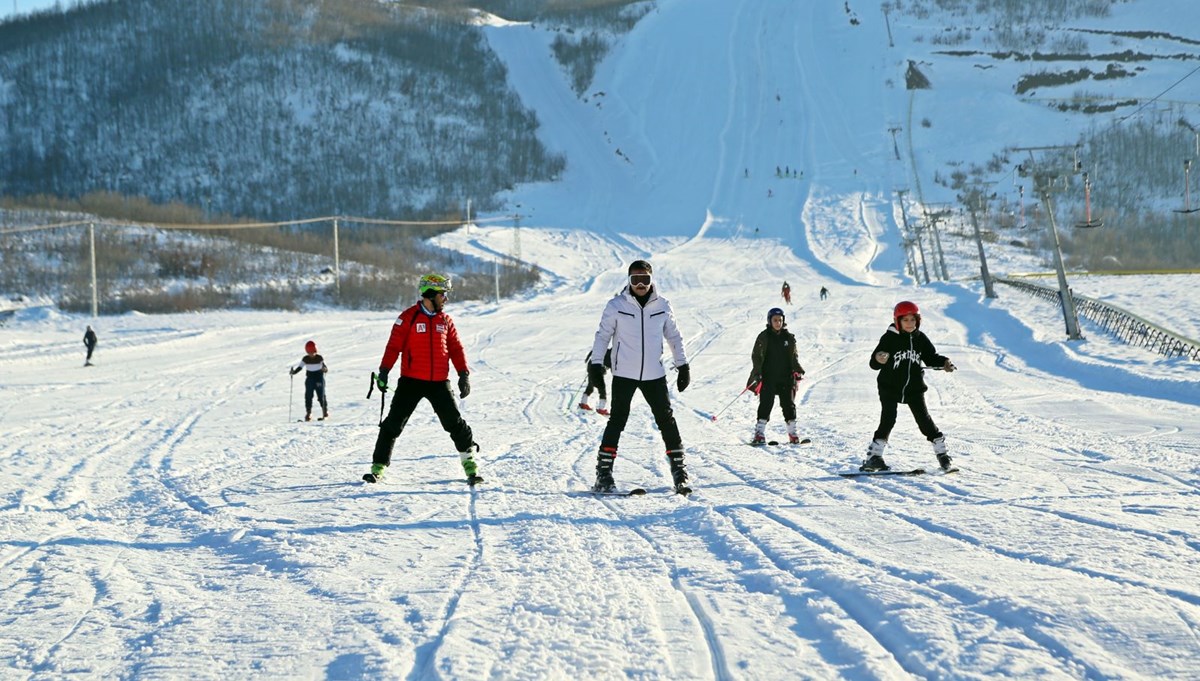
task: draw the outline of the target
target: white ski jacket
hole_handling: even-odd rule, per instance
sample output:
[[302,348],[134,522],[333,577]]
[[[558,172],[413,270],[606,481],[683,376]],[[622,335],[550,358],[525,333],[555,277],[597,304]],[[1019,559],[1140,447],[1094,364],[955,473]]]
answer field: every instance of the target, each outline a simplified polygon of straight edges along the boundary
[[606,304],[591,352],[593,358],[601,357],[612,344],[612,375],[642,381],[652,380],[664,377],[667,373],[662,361],[664,339],[668,343],[677,367],[687,363],[682,336],[679,331],[669,301],[652,289],[645,307],[641,307],[627,286]]

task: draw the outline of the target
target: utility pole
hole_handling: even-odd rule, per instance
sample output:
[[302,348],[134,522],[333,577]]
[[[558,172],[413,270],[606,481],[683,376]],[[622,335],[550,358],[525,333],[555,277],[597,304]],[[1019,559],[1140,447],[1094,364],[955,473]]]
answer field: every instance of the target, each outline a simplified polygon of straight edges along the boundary
[[1029,153],[1030,161],[1017,167],[1018,174],[1023,177],[1032,177],[1034,188],[1040,195],[1050,223],[1055,249],[1055,264],[1059,287],[1059,294],[1068,340],[1082,340],[1074,301],[1066,278],[1059,237],[1055,220],[1051,193],[1056,190],[1055,183],[1061,179],[1065,188],[1065,177],[1080,169],[1077,161],[1070,170],[1039,168],[1034,161],[1032,151],[1074,149],[1075,147],[1054,146],[1038,147],[1015,148],[1014,151],[1025,151]]
[[521,263],[521,256],[520,223],[521,216],[519,213],[515,213],[511,216],[514,222],[513,249],[513,258],[517,263]]
[[[960,195],[960,199],[966,206],[969,212],[980,259],[981,276],[987,298],[997,298],[989,272],[976,212],[977,207],[982,208],[985,200],[983,192],[976,188],[965,195]],[[983,187],[994,184],[994,182],[977,183]]]

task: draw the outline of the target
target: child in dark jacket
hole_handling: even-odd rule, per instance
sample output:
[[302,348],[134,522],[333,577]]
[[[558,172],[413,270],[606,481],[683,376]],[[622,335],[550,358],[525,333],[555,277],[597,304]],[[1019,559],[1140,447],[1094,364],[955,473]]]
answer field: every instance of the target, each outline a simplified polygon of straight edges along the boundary
[[[588,400],[593,390],[598,390],[599,402],[595,412],[606,417],[609,413],[607,406],[607,392],[603,375],[611,366],[611,348],[606,350],[602,365],[603,371],[596,376],[589,369],[586,387],[578,407],[583,410],[591,410]],[[590,349],[585,359],[585,366],[590,366],[593,353]]]
[[773,308],[767,312],[767,326],[757,337],[752,350],[752,368],[746,387],[760,396],[756,426],[751,445],[766,444],[765,429],[775,402],[778,396],[791,444],[801,443],[797,430],[795,399],[797,385],[804,373],[798,358],[795,336],[787,330],[784,312],[779,308]]
[[305,370],[305,402],[306,412],[304,420],[309,422],[312,418],[312,411],[314,392],[322,409],[321,421],[329,416],[325,390],[325,383],[324,376],[328,369],[322,356],[317,353],[317,347],[314,341],[310,340],[305,345],[305,356],[290,368],[290,374],[294,375]]
[[921,319],[917,305],[907,300],[896,304],[893,312],[894,322],[880,340],[873,352],[869,364],[872,369],[879,372],[877,380],[881,411],[880,421],[868,450],[868,457],[860,467],[863,472],[889,470],[882,455],[896,421],[899,403],[907,404],[922,434],[931,442],[940,467],[944,470],[951,469],[951,459],[948,454],[943,435],[930,416],[923,397],[927,389],[923,379],[924,365],[951,372],[956,369],[948,358],[939,354],[930,340],[919,328]]

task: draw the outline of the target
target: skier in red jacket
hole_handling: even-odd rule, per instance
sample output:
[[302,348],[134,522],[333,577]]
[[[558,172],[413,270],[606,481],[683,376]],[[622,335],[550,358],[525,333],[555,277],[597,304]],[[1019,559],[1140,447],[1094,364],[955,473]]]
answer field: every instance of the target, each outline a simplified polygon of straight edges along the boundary
[[401,361],[401,374],[395,387],[395,395],[388,413],[381,423],[374,451],[371,471],[362,477],[367,482],[379,482],[390,463],[393,446],[419,402],[427,399],[458,450],[468,483],[473,485],[481,481],[473,455],[479,451],[470,428],[457,408],[448,378],[451,363],[457,372],[460,397],[465,398],[470,394],[469,372],[464,352],[452,319],[443,310],[451,285],[450,278],[437,274],[427,274],[420,279],[418,286],[420,297],[418,302],[401,313],[394,324],[376,378],[378,388],[387,391],[389,373],[399,357]]

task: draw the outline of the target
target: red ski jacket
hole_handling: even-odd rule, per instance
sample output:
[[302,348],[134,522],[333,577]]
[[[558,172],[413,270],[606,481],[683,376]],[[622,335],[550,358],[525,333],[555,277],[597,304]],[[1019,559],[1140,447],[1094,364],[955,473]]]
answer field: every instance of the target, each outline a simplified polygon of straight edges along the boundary
[[402,312],[395,322],[380,365],[382,369],[390,370],[402,353],[401,376],[430,381],[447,381],[449,376],[449,366],[451,361],[459,375],[467,371],[465,355],[452,319],[443,312],[431,315],[418,303]]

